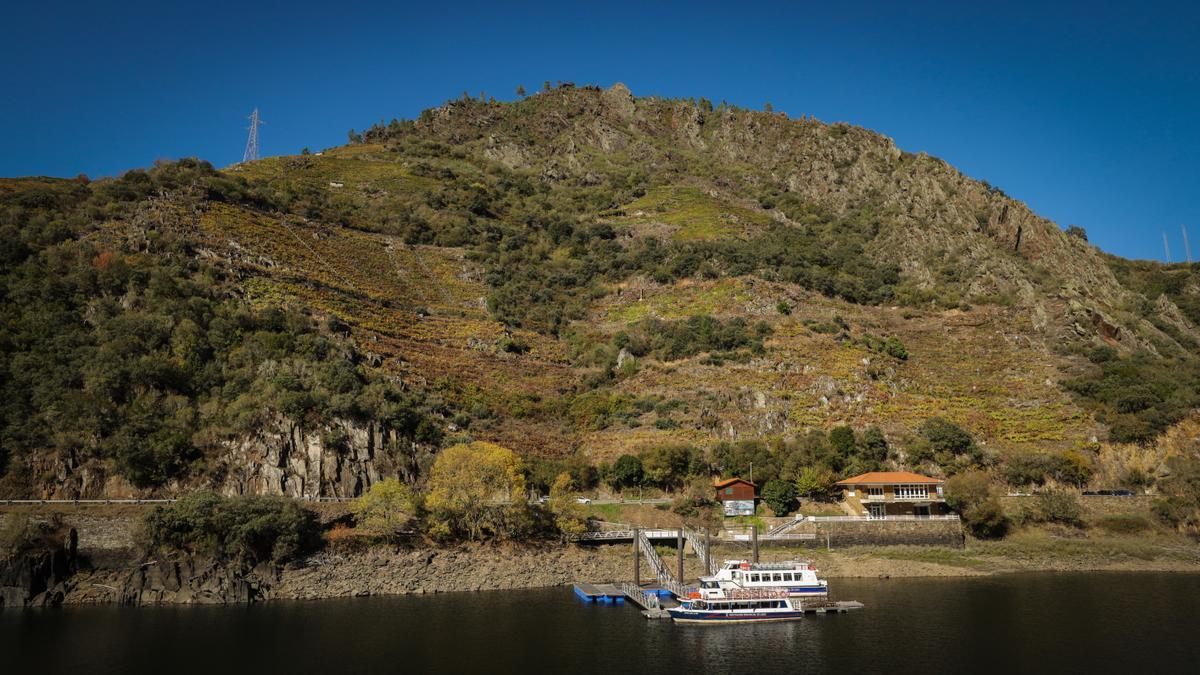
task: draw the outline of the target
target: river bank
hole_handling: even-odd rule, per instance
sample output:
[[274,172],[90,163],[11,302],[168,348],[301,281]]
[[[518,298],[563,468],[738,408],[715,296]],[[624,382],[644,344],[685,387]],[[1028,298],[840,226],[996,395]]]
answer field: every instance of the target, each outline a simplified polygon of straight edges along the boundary
[[[0,571],[0,589],[6,606],[112,603],[130,605],[243,603],[287,599],[304,599],[538,588],[566,585],[578,581],[601,582],[632,579],[632,556],[629,544],[570,545],[548,542],[439,546],[420,540],[403,545],[371,544],[365,539],[328,542],[324,549],[280,567],[267,564],[246,568],[183,553],[148,558],[139,551],[138,519],[130,515],[89,511],[86,515],[74,514],[68,522],[78,533],[78,551],[67,561],[32,560]],[[1044,528],[1019,529],[1000,541],[967,540],[961,548],[916,545],[824,547],[762,547],[761,560],[811,559],[825,578],[967,577],[1026,572],[1145,571],[1200,573],[1200,546],[1194,540],[1161,530],[1135,535],[1109,535],[1094,529]],[[744,559],[752,556],[746,543],[721,543],[713,554],[719,559]],[[685,556],[685,576],[693,580],[702,572],[697,557]],[[658,548],[669,569],[676,570],[675,551],[668,545]],[[644,558],[640,574],[643,581],[655,578]]]
[[[207,604],[522,589],[562,586],[578,581],[618,581],[632,578],[632,556],[628,545],[585,546],[545,544],[541,545],[467,545],[441,548],[373,546],[361,550],[320,552],[282,568],[262,566],[247,570],[231,570],[213,562],[186,557],[133,563],[128,568],[80,570],[58,589],[57,602],[64,604]],[[796,549],[765,549],[760,553],[764,562],[799,557],[812,560],[827,579],[927,577],[968,577],[1033,572],[1144,571],[1200,573],[1200,547],[1181,548],[1161,547],[1157,557],[1133,557],[1128,552],[1104,546],[1054,554],[1035,538],[1010,544],[1004,554],[985,542],[962,549],[927,547],[856,548],[839,551]],[[746,558],[746,550],[723,546],[715,552],[721,558]],[[701,571],[697,558],[685,555],[685,574],[694,579]],[[663,551],[663,559],[673,571],[677,563],[673,552]],[[653,573],[643,561],[642,579],[653,579]]]

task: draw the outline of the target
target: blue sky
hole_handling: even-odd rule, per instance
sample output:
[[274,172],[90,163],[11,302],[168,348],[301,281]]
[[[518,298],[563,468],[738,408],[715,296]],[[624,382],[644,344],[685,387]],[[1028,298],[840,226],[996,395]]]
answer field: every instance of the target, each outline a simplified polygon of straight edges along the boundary
[[1080,224],[1104,250],[1132,257],[1162,259],[1161,231],[1167,230],[1176,260],[1182,255],[1180,224],[1190,225],[1200,259],[1200,8],[1186,3],[967,3],[961,2],[807,3],[438,2],[370,4],[353,2],[147,3],[43,2],[7,7],[0,31],[0,175],[111,175],[164,158],[196,155],[222,166],[241,158],[248,112],[257,105],[268,124],[260,131],[263,154],[284,154],[345,143],[346,130],[393,117],[408,117],[466,91],[510,99],[517,85],[536,90],[544,80],[629,85],[636,95],[701,96],[757,108],[770,101],[777,110],[863,125],[894,138],[901,148],[940,156],[973,177],[986,179],[1062,225]]

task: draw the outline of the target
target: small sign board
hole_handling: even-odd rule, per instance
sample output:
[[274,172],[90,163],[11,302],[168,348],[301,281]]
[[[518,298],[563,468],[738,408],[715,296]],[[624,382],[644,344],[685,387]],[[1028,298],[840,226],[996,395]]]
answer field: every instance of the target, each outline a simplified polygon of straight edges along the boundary
[[728,500],[723,502],[724,506],[724,515],[728,517],[731,516],[753,516],[755,513],[755,503],[753,499],[750,500]]

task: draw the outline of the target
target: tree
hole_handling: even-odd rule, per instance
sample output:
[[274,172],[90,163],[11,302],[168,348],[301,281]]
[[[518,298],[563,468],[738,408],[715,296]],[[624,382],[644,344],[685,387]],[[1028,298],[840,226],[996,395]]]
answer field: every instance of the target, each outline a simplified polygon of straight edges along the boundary
[[798,494],[808,499],[823,500],[828,498],[836,481],[834,474],[827,469],[819,467],[805,467],[795,482]]
[[776,516],[783,516],[794,510],[797,505],[798,490],[794,483],[781,480],[773,480],[765,484],[761,494],[762,499],[772,510]]
[[554,517],[554,523],[557,530],[564,535],[575,534],[586,532],[588,528],[587,517],[582,506],[574,499],[575,485],[574,481],[569,473],[563,472],[556,477],[550,490],[548,506]]
[[369,491],[354,502],[352,508],[357,525],[369,533],[386,538],[391,538],[398,534],[405,525],[409,523],[418,512],[417,503],[411,490],[398,479],[393,478],[381,481],[372,485]]
[[949,507],[959,512],[966,527],[974,536],[984,538],[994,538],[1003,537],[1007,532],[1010,523],[1001,503],[992,493],[989,477],[981,471],[970,471],[953,476],[946,483],[946,502]]
[[1073,449],[1064,451],[1061,455],[1057,457],[1051,470],[1051,475],[1057,480],[1080,488],[1089,481],[1095,470],[1091,457],[1083,451]]
[[834,469],[840,469],[850,462],[856,454],[856,439],[852,427],[842,425],[832,429],[829,434],[829,443],[833,451],[836,464]]
[[644,469],[645,481],[664,489],[675,489],[683,485],[684,481],[689,474],[689,469],[699,451],[692,446],[680,444],[671,444],[651,447],[643,452],[642,462]]
[[874,465],[874,469],[879,469],[887,459],[889,448],[885,435],[878,426],[872,425],[864,431],[860,446],[860,456],[864,461]]
[[969,433],[956,424],[937,416],[925,421],[917,431],[922,441],[909,450],[913,463],[932,461],[944,468],[961,470],[980,464],[983,459],[983,454]]
[[492,443],[478,441],[450,447],[438,455],[430,474],[429,491],[426,504],[430,514],[431,534],[443,538],[460,536],[477,541],[489,536],[500,538],[515,535],[518,523],[526,517],[525,484],[520,460],[512,450]]
[[524,97],[526,95],[526,91],[523,85],[518,85],[516,89],[516,95],[520,97]]
[[618,458],[612,469],[612,486],[617,489],[638,486],[642,484],[644,476],[644,470],[642,460],[634,455],[625,454]]
[[961,513],[973,506],[982,502],[991,496],[991,487],[988,475],[980,471],[970,471],[950,477],[946,485],[946,504],[952,509]]
[[1066,230],[1066,234],[1069,236],[1074,237],[1086,242],[1088,238],[1086,231],[1083,227],[1072,224]]

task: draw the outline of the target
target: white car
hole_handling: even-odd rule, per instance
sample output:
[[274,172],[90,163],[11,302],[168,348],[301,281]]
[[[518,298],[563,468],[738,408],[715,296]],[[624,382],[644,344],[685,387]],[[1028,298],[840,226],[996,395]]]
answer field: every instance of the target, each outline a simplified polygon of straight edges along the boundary
[[576,502],[580,504],[589,504],[591,503],[591,499],[586,497],[578,497],[577,499],[576,497]]

